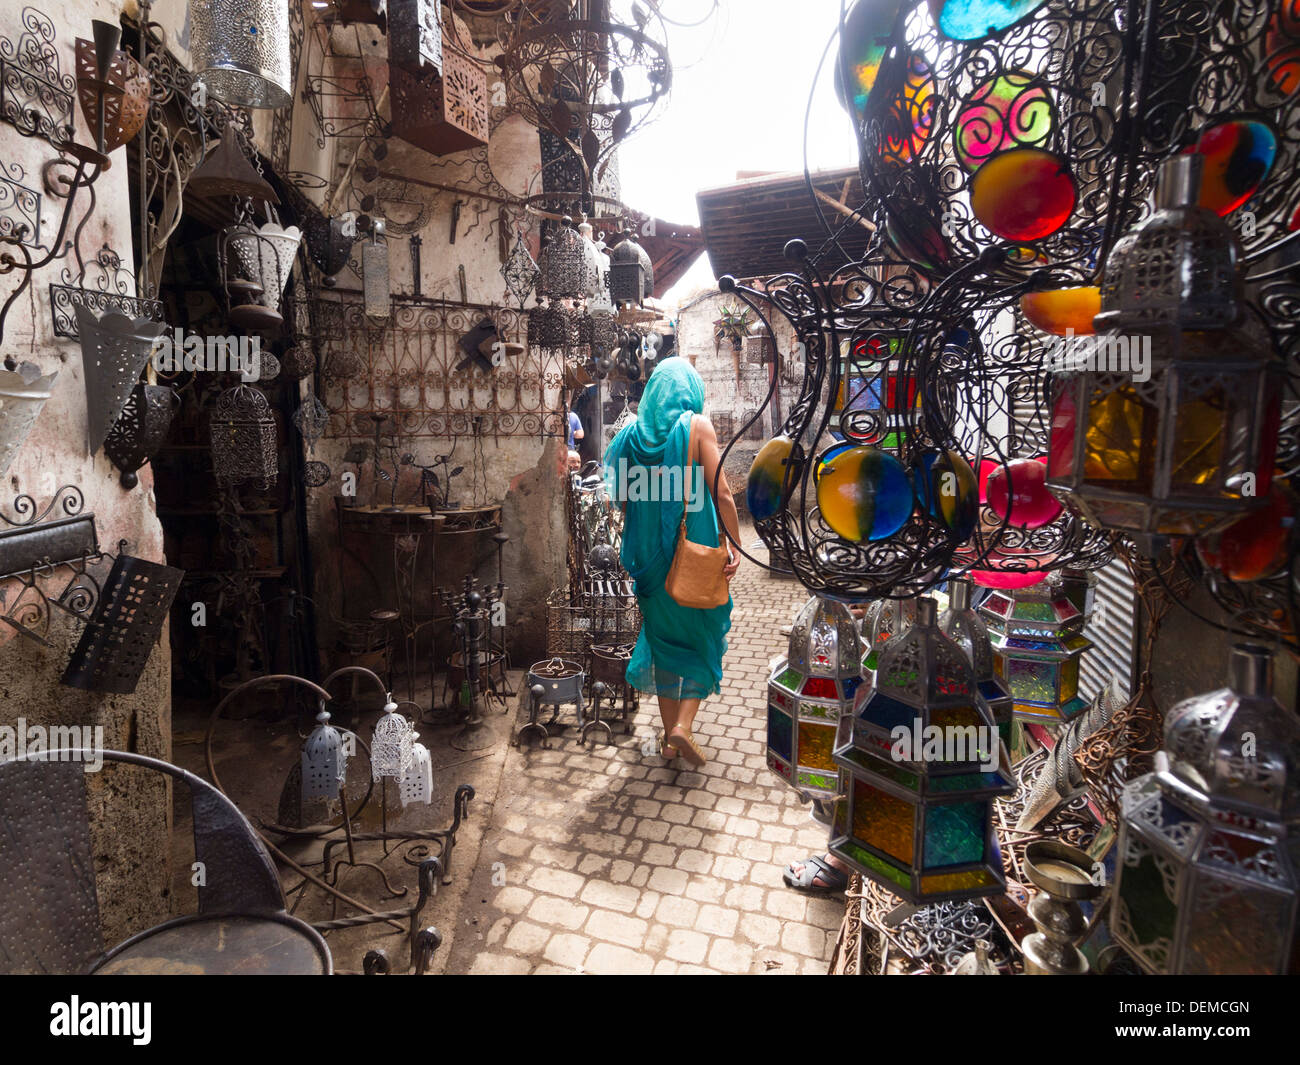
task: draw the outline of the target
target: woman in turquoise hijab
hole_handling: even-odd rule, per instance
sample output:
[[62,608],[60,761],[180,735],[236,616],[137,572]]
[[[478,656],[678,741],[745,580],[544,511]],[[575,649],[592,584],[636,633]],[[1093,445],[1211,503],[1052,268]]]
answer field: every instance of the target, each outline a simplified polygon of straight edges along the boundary
[[[666,591],[665,582],[675,551],[678,530],[685,505],[687,536],[690,541],[716,547],[719,537],[719,514],[734,544],[739,542],[736,505],[725,479],[717,477],[721,455],[712,422],[703,415],[704,387],[698,372],[682,357],[663,360],[650,375],[634,421],[617,434],[605,452],[606,479],[613,499],[622,505],[625,517],[620,558],[634,582],[643,625],[627,671],[627,680],[640,692],[656,695],[664,727],[663,754],[678,753],[698,767],[707,759],[691,733],[702,699],[719,692],[732,603],[706,610],[681,607]],[[734,550],[724,573],[729,581],[740,565]],[[711,494],[717,479],[717,498]]]

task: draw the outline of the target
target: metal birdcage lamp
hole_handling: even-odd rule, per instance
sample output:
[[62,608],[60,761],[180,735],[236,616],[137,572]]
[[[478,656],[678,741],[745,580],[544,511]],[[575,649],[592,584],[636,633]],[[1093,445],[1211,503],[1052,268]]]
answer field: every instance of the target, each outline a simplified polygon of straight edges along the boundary
[[1228,687],[1179,702],[1164,719],[1165,750],[1157,754],[1157,770],[1132,782],[1123,793],[1110,933],[1149,974],[1278,975],[1297,971],[1297,889],[1300,884],[1300,789],[1297,785],[1300,754],[1300,724],[1272,695],[1272,656],[1267,647],[1239,643],[1231,650]]
[[639,306],[653,293],[654,285],[653,264],[647,251],[631,236],[627,236],[613,248],[610,254],[609,285],[611,297],[615,304],[631,304]]
[[189,4],[190,50],[196,75],[215,98],[233,106],[256,108],[280,108],[290,104],[293,96],[290,48],[289,6],[279,0],[194,0]]
[[409,719],[397,711],[398,707],[389,693],[383,714],[376,722],[372,734],[370,758],[373,780],[377,781],[385,777],[401,777],[412,760],[413,727]]
[[1126,532],[1150,548],[1152,537],[1202,534],[1225,526],[1268,499],[1280,414],[1279,368],[1268,343],[1244,316],[1241,294],[1240,243],[1216,212],[1197,206],[1202,156],[1194,152],[1168,160],[1161,169],[1158,208],[1140,227],[1117,242],[1105,266],[1096,336],[1075,339],[1076,349],[1062,348],[1064,371],[1054,377],[1048,484],[1095,526]]
[[262,391],[248,384],[240,384],[223,392],[218,396],[210,420],[210,437],[214,476],[219,484],[232,486],[251,481],[263,490],[275,484],[278,473],[277,423],[266,396]]
[[1004,740],[1008,742],[1007,727],[1011,721],[1014,701],[1003,680],[997,673],[993,646],[987,626],[971,605],[972,582],[965,579],[955,579],[949,583],[949,607],[939,618],[939,628],[951,639],[961,647],[971,661],[979,689],[988,704]]
[[585,297],[592,283],[586,243],[574,228],[572,219],[566,216],[541,252],[539,262],[540,271],[539,294],[553,299],[564,298],[575,299]]
[[97,453],[126,405],[159,337],[166,328],[166,324],[146,318],[131,318],[113,311],[100,316],[79,303],[75,308],[81,348],[88,412],[89,454]]
[[322,707],[316,718],[318,723],[304,744],[301,755],[301,795],[304,803],[315,800],[337,801],[346,776],[348,752],[339,729],[330,724],[331,715]]
[[787,657],[777,662],[768,683],[767,734],[767,767],[811,801],[834,799],[838,793],[838,769],[832,757],[840,716],[851,711],[861,679],[862,645],[856,624],[845,605],[825,598],[813,598],[801,609],[792,626]]
[[994,652],[995,671],[1012,698],[1014,716],[1030,720],[1057,722],[1071,719],[1088,705],[1078,692],[1081,655],[1093,645],[1082,633],[1087,619],[1060,588],[1049,583],[1023,589],[991,590],[977,610],[986,624]]
[[847,742],[834,750],[834,761],[846,774],[846,796],[835,809],[830,851],[871,880],[917,904],[1001,894],[1006,884],[993,826],[992,799],[1015,791],[991,712],[979,692],[972,667],[963,650],[937,628],[937,604],[929,597],[920,599],[916,624],[882,650],[874,686],[860,691]]
[[106,455],[120,472],[119,480],[123,488],[130,490],[138,484],[137,471],[152,459],[165,440],[179,403],[178,394],[170,387],[140,383],[132,392],[121,414],[109,432],[103,446]]

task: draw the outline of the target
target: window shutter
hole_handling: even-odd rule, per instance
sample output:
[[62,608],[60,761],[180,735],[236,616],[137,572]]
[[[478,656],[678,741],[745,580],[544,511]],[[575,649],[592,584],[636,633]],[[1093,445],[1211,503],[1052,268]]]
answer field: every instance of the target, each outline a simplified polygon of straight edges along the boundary
[[1098,582],[1095,589],[1093,616],[1083,633],[1095,643],[1082,657],[1080,671],[1080,695],[1090,699],[1104,687],[1112,674],[1117,675],[1126,695],[1131,695],[1136,681],[1137,656],[1138,598],[1133,580],[1123,561],[1117,558],[1097,572]]

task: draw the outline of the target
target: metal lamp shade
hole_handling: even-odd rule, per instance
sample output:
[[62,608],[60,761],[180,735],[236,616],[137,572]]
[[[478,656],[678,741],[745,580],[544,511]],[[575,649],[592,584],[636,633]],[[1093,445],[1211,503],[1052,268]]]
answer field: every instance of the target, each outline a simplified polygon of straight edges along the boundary
[[98,83],[98,65],[95,42],[78,38],[75,43],[78,95],[83,114],[91,130],[98,130],[99,110],[102,105],[104,124],[104,153],[110,153],[133,138],[143,125],[149,104],[150,80],[143,67],[134,59],[121,50],[114,51],[106,80],[110,90],[101,93]]
[[318,724],[305,742],[301,756],[301,791],[303,801],[320,800],[332,801],[340,798],[340,788],[346,776],[347,756],[339,730],[330,724],[330,715],[322,709],[317,716]]
[[1297,971],[1297,888],[1300,883],[1300,853],[1295,842],[1300,829],[1300,794],[1296,774],[1300,748],[1300,724],[1270,695],[1270,652],[1265,648],[1239,645],[1232,650],[1229,687],[1187,699],[1170,710],[1165,721],[1165,751],[1157,755],[1157,770],[1131,783],[1123,794],[1110,931],[1148,974],[1277,975]]
[[1014,717],[1051,723],[1071,719],[1088,705],[1077,691],[1081,656],[1093,643],[1081,634],[1087,619],[1061,590],[1050,587],[1041,591],[1037,586],[1023,590],[992,590],[977,611],[987,626],[994,653],[995,671],[1012,697]]
[[83,361],[83,370],[87,401],[89,454],[96,454],[122,411],[148,361],[156,341],[166,328],[166,324],[144,318],[133,319],[111,312],[100,318],[84,306],[75,305]]
[[522,309],[536,287],[540,276],[539,268],[528,249],[521,232],[518,236],[501,271],[507,290]]
[[280,108],[292,103],[289,7],[283,0],[193,0],[189,5],[191,55],[195,71],[214,97],[233,106],[256,108]]
[[801,610],[792,627],[788,657],[777,662],[768,682],[767,741],[767,765],[775,774],[806,797],[815,801],[833,799],[839,794],[838,772],[833,756],[840,718],[851,711],[861,682],[862,647],[857,628],[846,606],[832,600],[813,598]]
[[[992,799],[1015,790],[998,748],[998,769],[986,770],[975,742],[976,732],[959,758],[926,758],[920,744],[931,728],[995,730],[992,714],[980,694],[969,662],[962,650],[938,629],[934,599],[919,600],[917,622],[907,633],[890,641],[881,653],[874,686],[860,689],[847,742],[836,748],[833,760],[846,774],[846,798],[836,807],[830,849],[836,856],[887,889],[917,904],[1001,894],[1006,884],[992,823]],[[894,757],[897,728],[912,734],[913,747]]]
[[186,195],[206,199],[225,197],[249,198],[273,204],[281,202],[273,188],[255,169],[239,146],[237,135],[229,128],[227,134],[208,150],[203,159],[193,172],[184,190]]
[[307,249],[312,260],[325,278],[332,278],[347,266],[356,237],[345,235],[345,220],[337,217],[328,218],[313,205],[306,210],[303,227]]
[[443,67],[442,8],[441,0],[400,0],[389,9],[387,33],[390,64],[416,75],[428,69],[439,74]]
[[558,304],[549,304],[529,310],[527,328],[527,342],[530,347],[550,349],[566,349],[576,346],[580,339],[580,316],[576,311]]
[[648,254],[640,244],[628,236],[610,252],[609,286],[612,300],[617,304],[627,303],[640,305],[646,297],[652,294],[654,285],[653,265]]
[[265,308],[278,309],[292,269],[294,259],[302,239],[302,231],[294,225],[284,229],[271,221],[256,229],[246,226],[232,227],[226,231],[227,255],[233,257],[239,275],[261,286],[262,292],[258,300]]
[[584,298],[591,284],[590,269],[584,240],[573,228],[571,219],[566,218],[563,223],[552,235],[551,239],[542,250],[540,258],[540,280],[538,288],[540,295],[552,298]]
[[0,370],[0,474],[5,473],[22,447],[50,395],[58,372],[42,377],[34,364],[27,363],[17,371]]
[[[430,751],[423,743],[412,742],[411,757],[399,777],[399,795],[403,807],[416,803],[431,804],[433,796],[433,777]],[[418,739],[419,734],[412,732],[412,740]]]
[[363,297],[365,314],[369,319],[383,320],[391,316],[391,295],[388,247],[386,243],[371,241],[362,246]]
[[165,440],[178,404],[178,397],[174,390],[165,386],[140,384],[135,387],[122,412],[110,431],[104,443],[105,454],[120,472],[122,486],[130,490],[139,482],[136,472],[151,459]]
[[266,397],[261,391],[249,385],[238,385],[221,393],[217,398],[209,426],[214,476],[219,484],[230,485],[253,482],[264,490],[276,482],[278,473],[277,424]]
[[397,66],[390,66],[389,82],[393,134],[422,150],[438,156],[486,145],[489,137],[488,103],[489,97],[486,72],[453,51],[445,51],[442,73],[411,74]]

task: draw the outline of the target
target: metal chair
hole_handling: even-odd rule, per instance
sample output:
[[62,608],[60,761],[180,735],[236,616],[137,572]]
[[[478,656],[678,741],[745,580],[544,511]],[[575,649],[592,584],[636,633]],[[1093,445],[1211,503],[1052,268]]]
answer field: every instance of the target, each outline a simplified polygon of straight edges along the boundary
[[103,943],[92,853],[84,765],[94,751],[65,750],[37,753],[0,764],[0,973],[125,974],[332,974],[333,962],[324,938],[311,926],[287,913],[279,876],[266,848],[235,805],[210,784],[190,772],[160,760],[128,752],[102,751],[103,761],[129,764],[166,775],[190,788],[193,807],[195,857],[204,872],[197,914],[176,918],[131,937],[107,951]]

